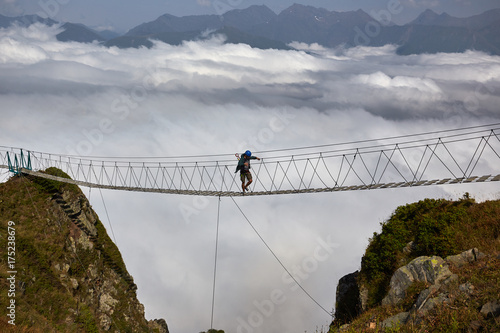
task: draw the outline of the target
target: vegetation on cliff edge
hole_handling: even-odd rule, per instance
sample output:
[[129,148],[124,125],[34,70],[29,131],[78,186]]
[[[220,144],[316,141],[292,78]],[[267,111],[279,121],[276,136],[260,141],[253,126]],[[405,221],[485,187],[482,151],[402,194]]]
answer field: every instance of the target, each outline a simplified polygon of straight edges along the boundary
[[[479,322],[484,332],[492,332],[500,328],[500,324],[493,320],[483,322],[478,310],[485,302],[500,298],[500,200],[477,203],[466,193],[460,200],[454,201],[442,199],[428,199],[398,207],[389,219],[381,224],[381,231],[373,234],[362,260],[359,281],[368,291],[367,310],[352,322],[347,332],[362,332],[385,331],[374,324],[391,316],[408,310],[407,306],[414,303],[419,293],[428,286],[422,283],[416,284],[407,290],[406,299],[396,307],[380,305],[388,290],[391,277],[398,268],[407,264],[412,260],[420,256],[439,256],[443,258],[450,255],[455,255],[472,248],[477,248],[487,255],[485,260],[460,268],[452,267],[453,273],[457,273],[459,278],[451,294],[454,298],[453,306],[440,306],[420,322],[418,326],[396,328],[391,331],[414,332],[431,332],[468,331],[472,322]],[[470,281],[475,287],[474,295],[465,298],[457,286]]]

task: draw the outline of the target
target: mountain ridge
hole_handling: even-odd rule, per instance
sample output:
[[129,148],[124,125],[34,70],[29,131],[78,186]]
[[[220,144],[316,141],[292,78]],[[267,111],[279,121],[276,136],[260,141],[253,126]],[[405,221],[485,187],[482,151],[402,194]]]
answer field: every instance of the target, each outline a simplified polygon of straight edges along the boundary
[[[447,52],[463,52],[467,50],[476,50],[495,55],[500,55],[500,9],[492,9],[480,14],[462,18],[453,17],[446,13],[438,14],[428,8],[415,19],[403,25],[397,25],[391,22],[380,22],[362,10],[338,12],[296,3],[277,14],[264,5],[254,5],[247,8],[230,10],[221,15],[192,15],[180,17],[165,13],[152,21],[143,23],[131,29],[121,36],[109,38],[92,29],[78,24],[68,23],[64,25],[65,31],[56,36],[61,41],[98,42],[109,47],[114,45],[121,48],[136,47],[152,47],[154,39],[177,46],[184,41],[205,39],[208,31],[208,36],[230,33],[225,43],[244,43],[256,48],[269,49],[291,49],[289,43],[296,42],[311,44],[315,43],[330,48],[343,47],[397,45],[397,53],[402,55]],[[0,16],[0,27],[4,27],[16,22],[26,25],[30,22],[43,22],[42,18],[32,17],[9,18]],[[51,20],[45,23],[50,25],[58,23]]]
[[408,23],[407,25],[425,25],[436,26],[459,27],[467,27],[473,29],[481,29],[498,21],[498,17],[500,16],[500,8],[498,9],[491,9],[480,14],[462,18],[453,17],[446,13],[438,14],[430,9],[426,10],[422,13],[414,20]]

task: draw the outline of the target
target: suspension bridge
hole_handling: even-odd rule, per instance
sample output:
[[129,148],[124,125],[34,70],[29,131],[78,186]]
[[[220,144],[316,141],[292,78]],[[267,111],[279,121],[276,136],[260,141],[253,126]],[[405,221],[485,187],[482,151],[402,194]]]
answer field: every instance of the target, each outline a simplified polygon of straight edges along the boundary
[[[218,196],[217,223],[212,294],[211,325],[213,329],[218,248],[220,197],[230,197],[251,227],[284,270],[304,293],[329,316],[334,316],[307,291],[287,268],[253,225],[234,199],[233,196],[248,196],[386,189],[458,184],[476,184],[500,181],[500,123],[487,125],[340,143],[254,152],[261,160],[252,160],[253,183],[249,192],[242,193],[239,174],[235,172],[237,161],[234,154],[167,157],[118,157],[80,156],[46,153],[11,147],[0,146],[0,169],[7,169],[13,174],[26,174],[86,187],[129,191],[207,196]],[[44,171],[53,167],[63,170],[70,178],[56,176]]]
[[[39,152],[17,148],[0,146],[0,168],[8,169],[15,174],[22,173],[86,187],[129,191],[209,196],[248,196],[383,189],[439,185],[492,182],[500,180],[500,123],[463,128],[332,144],[255,152],[261,161],[252,160],[252,174],[254,180],[249,191],[242,194],[239,173],[235,173],[237,161],[233,154],[168,157],[90,157]],[[69,175],[71,179],[54,176],[43,171],[51,167],[56,167]]]

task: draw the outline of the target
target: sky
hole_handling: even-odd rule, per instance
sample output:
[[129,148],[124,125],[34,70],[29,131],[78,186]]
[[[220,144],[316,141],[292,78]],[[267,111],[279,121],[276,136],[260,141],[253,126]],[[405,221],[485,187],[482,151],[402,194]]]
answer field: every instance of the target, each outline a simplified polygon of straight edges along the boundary
[[[290,51],[253,49],[245,45],[225,45],[221,37],[174,46],[156,42],[152,49],[130,49],[106,48],[97,44],[63,43],[56,40],[58,29],[37,24],[27,28],[0,29],[0,145],[61,154],[75,153],[87,156],[168,156],[240,153],[248,147],[258,155],[259,151],[379,138],[496,123],[500,121],[500,57],[476,53],[397,56],[394,46],[326,49],[316,45],[294,44],[299,50]],[[126,264],[138,287],[138,298],[145,306],[147,319],[165,318],[172,333],[199,332],[210,329],[216,228],[219,201],[214,198],[123,192],[82,188],[122,253]],[[457,199],[468,192],[479,201],[500,198],[498,183],[384,190],[236,198],[236,202],[262,237],[320,305],[329,311],[334,307],[337,282],[343,276],[359,269],[362,256],[370,238],[398,206],[427,198]],[[292,282],[249,225],[233,201],[223,197],[220,202],[220,227],[214,317],[214,327],[229,332],[315,332],[328,325],[332,319]],[[260,131],[271,128],[274,117],[285,114],[290,121],[265,140],[258,139]],[[0,176],[7,177],[5,170],[1,169]]]
[[109,29],[123,33],[142,23],[152,21],[164,14],[169,14],[179,16],[209,14],[220,15],[229,10],[247,8],[252,5],[265,5],[278,14],[295,3],[299,3],[341,12],[362,9],[370,14],[377,14],[383,11],[388,11],[392,8],[402,6],[403,10],[399,10],[390,18],[397,24],[404,24],[414,19],[422,12],[427,9],[431,9],[439,13],[446,12],[452,16],[463,17],[479,14],[487,10],[500,7],[498,0],[363,0],[310,0],[306,1],[288,0],[194,0],[182,1],[160,0],[144,0],[140,1],[126,0],[36,0],[0,0],[0,14],[8,16],[16,16],[28,14],[38,14],[43,17],[48,17],[61,22],[81,23],[96,29]]

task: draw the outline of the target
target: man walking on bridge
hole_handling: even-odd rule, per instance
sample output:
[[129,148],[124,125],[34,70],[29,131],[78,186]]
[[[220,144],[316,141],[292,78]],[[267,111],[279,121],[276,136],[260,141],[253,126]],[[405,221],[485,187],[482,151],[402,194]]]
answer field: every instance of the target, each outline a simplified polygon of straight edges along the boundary
[[[239,169],[240,173],[240,177],[242,184],[242,189],[243,193],[248,190],[248,186],[252,183],[252,175],[250,171],[250,160],[255,159],[260,160],[260,158],[253,156],[249,150],[248,150],[244,153],[243,153],[241,157],[237,154],[236,155],[236,156],[239,160],[236,170],[236,173]],[[246,186],[245,184],[245,180],[247,180]]]

